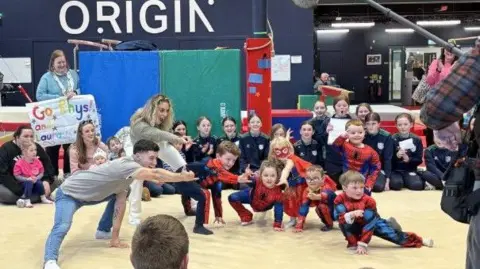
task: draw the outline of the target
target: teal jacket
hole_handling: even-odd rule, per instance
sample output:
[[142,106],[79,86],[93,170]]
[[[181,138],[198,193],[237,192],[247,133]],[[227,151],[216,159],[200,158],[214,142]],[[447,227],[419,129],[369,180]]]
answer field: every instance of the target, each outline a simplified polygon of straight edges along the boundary
[[[54,78],[54,73],[49,71],[44,74],[41,78],[36,91],[36,97],[37,101],[41,101],[53,99],[63,96],[62,90],[59,86]],[[79,77],[76,71],[72,70],[68,70],[71,73],[74,84],[73,88],[77,94],[80,94],[79,85]],[[68,80],[67,75],[59,77],[60,81],[66,89],[68,86]]]

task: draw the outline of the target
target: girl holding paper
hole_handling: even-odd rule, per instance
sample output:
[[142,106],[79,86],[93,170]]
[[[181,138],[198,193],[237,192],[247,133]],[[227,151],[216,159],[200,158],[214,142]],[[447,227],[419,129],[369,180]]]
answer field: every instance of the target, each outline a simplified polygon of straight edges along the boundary
[[399,132],[392,136],[396,153],[393,158],[392,163],[393,168],[390,180],[390,190],[401,190],[404,186],[411,190],[424,190],[424,183],[417,173],[417,169],[423,160],[423,145],[421,139],[417,136],[411,133],[410,130],[412,128],[414,121],[413,117],[410,114],[402,113],[397,115],[395,119],[396,125]]
[[[77,72],[74,70],[70,69],[67,61],[64,52],[60,50],[55,50],[51,55],[48,70],[41,78],[36,91],[36,97],[37,101],[42,101],[54,99],[65,96],[69,99],[74,96],[80,93],[79,88],[79,78]],[[58,176],[59,172],[58,162],[59,158],[59,150],[61,146],[63,146],[64,152],[64,164],[63,171],[65,175],[70,173],[69,155],[68,150],[70,144],[65,145],[59,145],[48,147],[45,149],[51,161],[55,171],[55,175]]]
[[328,125],[327,129],[327,133],[329,133],[328,143],[326,147],[325,169],[327,174],[337,183],[337,189],[341,189],[341,186],[339,182],[339,178],[343,171],[343,161],[340,153],[335,150],[332,146],[332,144],[336,137],[334,134],[329,134],[333,131],[339,134],[345,131],[345,127],[341,128],[341,130],[334,130],[334,124],[331,123],[332,120],[339,119],[346,121],[352,118],[349,113],[349,101],[347,96],[341,95],[334,99],[333,105],[335,112],[332,116]]

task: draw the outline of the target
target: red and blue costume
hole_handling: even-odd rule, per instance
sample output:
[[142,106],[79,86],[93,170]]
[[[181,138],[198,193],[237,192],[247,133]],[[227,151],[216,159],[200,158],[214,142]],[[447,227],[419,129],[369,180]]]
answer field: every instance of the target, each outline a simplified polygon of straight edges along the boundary
[[349,142],[347,142],[345,137],[339,136],[334,142],[332,146],[337,151],[341,154],[343,161],[343,172],[350,170],[356,171],[362,174],[366,178],[365,183],[365,190],[368,195],[370,195],[370,191],[373,187],[379,174],[381,171],[381,162],[378,153],[374,149],[369,146],[364,144],[362,148],[357,147]]
[[[199,178],[198,183],[201,187],[206,197],[206,202],[203,214],[204,214],[204,223],[208,224],[210,208],[209,203],[210,193],[207,191],[210,190],[214,209],[215,217],[223,217],[223,212],[221,198],[221,194],[223,183],[228,184],[237,184],[239,176],[232,173],[225,169],[219,159],[214,159],[206,158],[200,162],[196,162],[187,164],[187,169],[194,172],[195,176]],[[182,194],[182,202],[185,212],[191,212],[190,197],[187,192],[186,194]]]
[[[309,207],[315,207],[315,211],[321,220],[325,225],[322,229],[322,231],[326,231],[330,230],[333,226],[334,210],[334,201],[336,196],[335,192],[336,188],[336,183],[329,177],[326,174],[324,178],[324,183],[322,187],[318,190],[314,191],[308,188],[305,189],[302,196],[301,205],[298,214],[297,223],[295,229],[301,231],[304,226],[306,217],[309,212]],[[317,194],[321,196],[321,200],[311,200],[309,197],[309,193]]]
[[288,187],[285,192],[284,210],[287,215],[291,217],[298,217],[298,214],[303,193],[307,186],[305,179],[306,175],[306,171],[312,164],[308,162],[293,154],[290,154],[287,158],[291,160],[294,164],[292,170],[288,179]]
[[249,204],[255,212],[264,212],[274,208],[274,228],[282,228],[283,210],[283,196],[281,188],[277,186],[271,188],[267,188],[260,179],[254,179],[251,187],[242,190],[231,194],[228,198],[230,204],[240,217],[242,223],[247,223],[252,221],[253,213],[246,209],[243,204]]
[[[376,203],[374,199],[368,195],[364,194],[361,199],[357,200],[348,197],[345,193],[341,193],[336,197],[334,202],[335,206],[335,218],[338,220],[340,228],[348,243],[347,248],[354,248],[360,245],[367,247],[373,235],[403,247],[420,247],[424,244],[422,238],[414,233],[406,232],[394,229],[391,224],[384,219],[381,218],[377,212]],[[363,217],[355,217],[351,212],[357,210],[363,210]]]

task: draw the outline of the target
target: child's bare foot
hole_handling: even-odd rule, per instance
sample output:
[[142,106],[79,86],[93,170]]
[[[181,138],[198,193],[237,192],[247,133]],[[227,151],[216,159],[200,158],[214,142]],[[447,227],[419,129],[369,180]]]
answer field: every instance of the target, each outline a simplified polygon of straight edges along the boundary
[[274,226],[274,231],[280,232],[285,230],[283,228],[275,227]]
[[25,199],[25,207],[28,208],[33,208],[33,206],[30,200],[31,199]]

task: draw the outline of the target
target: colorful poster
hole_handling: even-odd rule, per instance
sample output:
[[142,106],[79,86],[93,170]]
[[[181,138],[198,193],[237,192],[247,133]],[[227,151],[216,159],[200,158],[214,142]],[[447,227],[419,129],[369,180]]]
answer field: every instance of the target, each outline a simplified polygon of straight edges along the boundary
[[100,138],[100,121],[93,95],[80,95],[73,97],[69,100],[65,97],[27,104],[29,120],[34,131],[36,142],[45,147],[71,143],[75,142],[77,135],[77,129],[79,124],[84,121],[91,121],[96,127],[97,134]]

